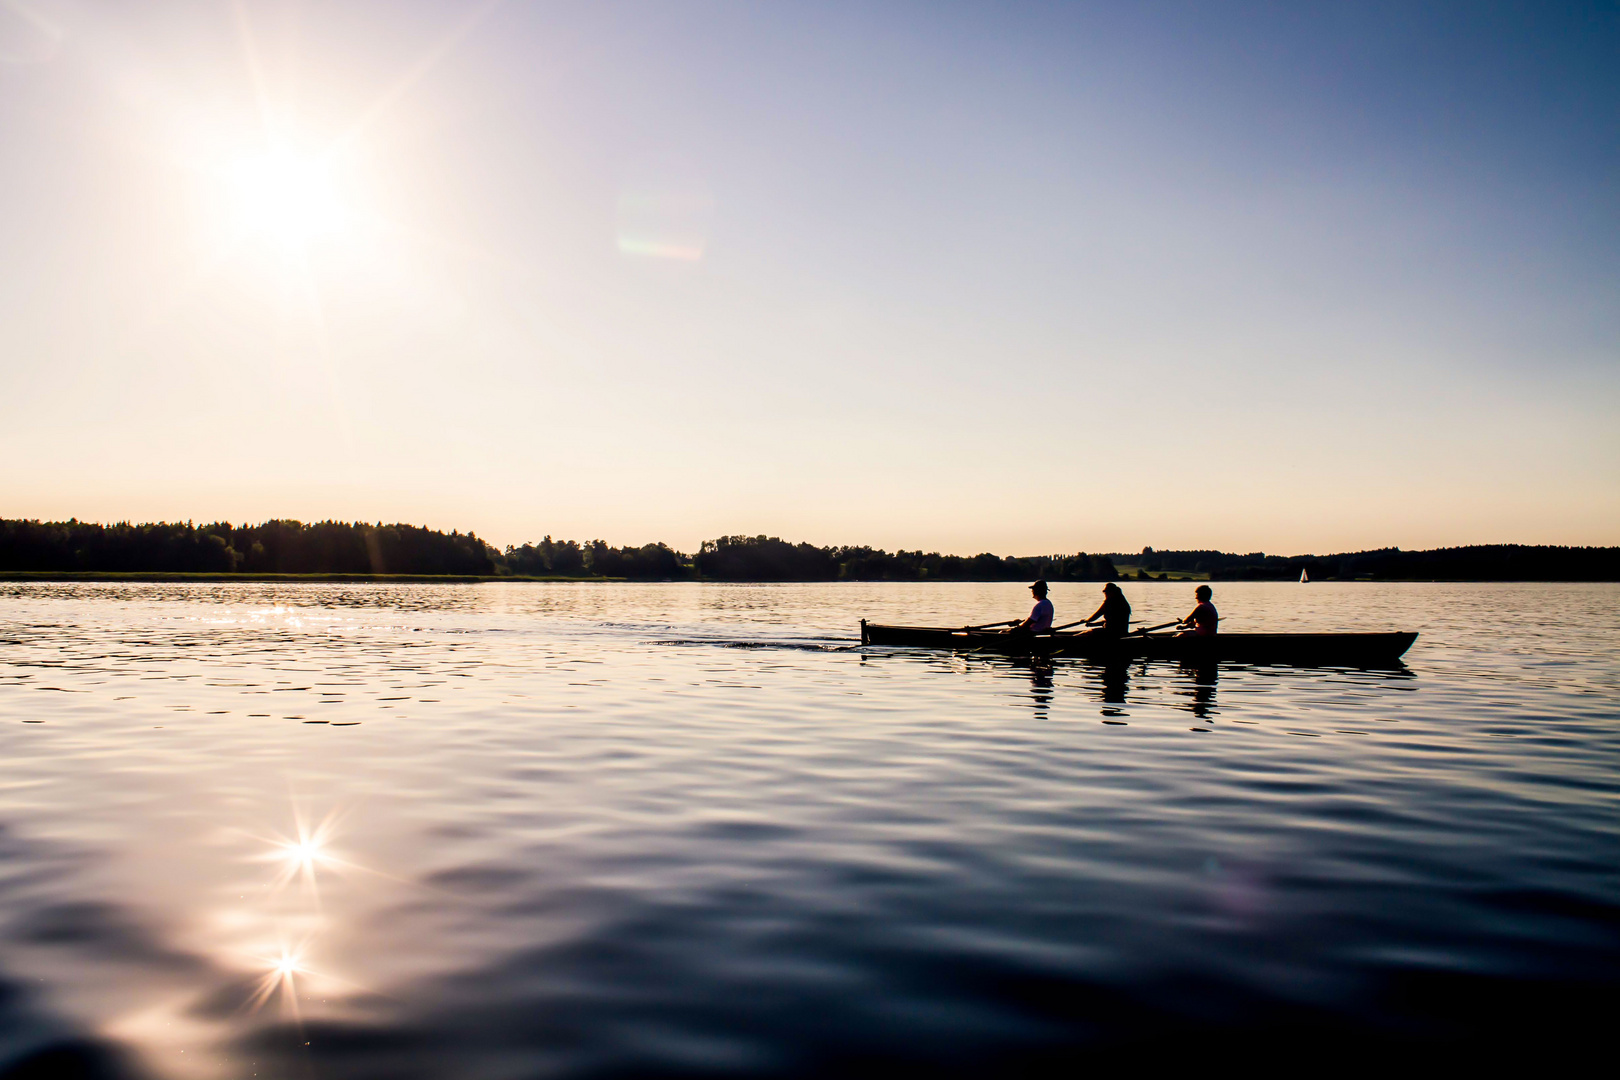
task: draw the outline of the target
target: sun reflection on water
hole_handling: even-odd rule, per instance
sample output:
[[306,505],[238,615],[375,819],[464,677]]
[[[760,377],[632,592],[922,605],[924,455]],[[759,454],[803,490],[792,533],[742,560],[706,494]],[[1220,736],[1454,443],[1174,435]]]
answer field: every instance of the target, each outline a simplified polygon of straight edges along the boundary
[[259,977],[253,994],[246,1004],[247,1011],[256,1011],[264,1007],[273,998],[279,998],[284,1010],[295,1019],[301,1019],[299,1008],[296,977],[314,974],[303,964],[308,942],[294,946],[282,945],[276,953],[255,958],[266,968]]
[[354,866],[335,854],[331,847],[331,842],[341,816],[335,809],[312,828],[307,824],[302,813],[294,806],[294,832],[292,836],[273,836],[264,840],[271,848],[254,859],[275,864],[279,868],[271,884],[272,889],[279,891],[297,881],[319,902],[318,870]]
[[[265,924],[270,919],[279,928],[255,945],[237,951],[252,971],[249,996],[243,1003],[243,1012],[257,1013],[277,1001],[283,1017],[300,1026],[304,1021],[300,1001],[309,1000],[316,984],[334,991],[343,981],[309,966],[312,943],[328,926],[321,913],[321,872],[339,869],[365,869],[339,856],[332,846],[343,814],[334,808],[313,825],[295,799],[292,809],[293,827],[291,834],[250,835],[263,846],[249,861],[270,864],[276,869],[267,884],[266,907],[256,914],[243,910],[233,922],[242,927]],[[271,903],[282,894],[286,898],[281,903]],[[286,891],[296,883],[298,888],[288,895]]]
[[291,808],[292,827],[286,834],[249,828],[220,830],[218,839],[243,853],[239,862],[260,867],[221,890],[223,903],[213,907],[188,948],[205,961],[193,973],[202,977],[151,985],[138,1002],[103,1025],[105,1035],[131,1048],[160,1075],[182,1080],[211,1080],[254,1073],[234,1071],[231,1054],[223,1048],[246,1030],[297,1044],[308,1038],[305,1027],[312,1020],[343,1013],[354,1001],[373,998],[375,991],[333,973],[328,964],[341,963],[325,946],[342,943],[343,923],[323,910],[337,893],[324,897],[318,886],[335,884],[322,878],[333,871],[364,869],[339,856],[333,847],[344,814],[336,808],[313,820],[294,797]]

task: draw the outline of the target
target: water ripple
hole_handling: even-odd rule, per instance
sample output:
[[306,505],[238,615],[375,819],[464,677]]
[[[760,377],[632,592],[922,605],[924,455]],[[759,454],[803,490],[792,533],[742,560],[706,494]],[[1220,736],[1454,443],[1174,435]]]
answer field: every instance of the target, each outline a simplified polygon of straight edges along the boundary
[[[857,618],[962,625],[1018,608],[1018,585],[835,584],[810,586],[1,583],[0,604],[0,1075],[454,1077],[895,1072],[972,1075],[1208,1062],[1237,1054],[1257,1069],[1314,1059],[1502,1064],[1533,1050],[1539,1068],[1598,1042],[1620,982],[1620,587],[1248,584],[1219,586],[1233,630],[1419,629],[1407,667],[1385,672],[1046,660],[863,648],[851,639]],[[1127,585],[1139,615],[1161,622],[1188,607],[1183,585]],[[1059,584],[1060,610],[1091,609],[1095,587]]]

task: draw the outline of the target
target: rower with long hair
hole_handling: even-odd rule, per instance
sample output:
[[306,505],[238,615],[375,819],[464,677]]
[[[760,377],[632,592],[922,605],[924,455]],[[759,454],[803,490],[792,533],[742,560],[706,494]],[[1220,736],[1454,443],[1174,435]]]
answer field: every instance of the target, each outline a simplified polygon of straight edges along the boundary
[[1103,625],[1084,632],[1082,637],[1122,638],[1128,630],[1132,610],[1121,588],[1111,581],[1103,586],[1103,601],[1097,610],[1085,621],[1087,625],[1095,624],[1101,618]]

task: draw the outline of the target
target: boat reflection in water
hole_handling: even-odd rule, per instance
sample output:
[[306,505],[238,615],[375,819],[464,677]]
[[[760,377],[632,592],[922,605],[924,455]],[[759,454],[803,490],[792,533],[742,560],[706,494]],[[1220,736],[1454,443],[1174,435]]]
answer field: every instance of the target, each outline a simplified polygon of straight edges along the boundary
[[1127,696],[1129,689],[1129,663],[1112,663],[1101,666],[1102,702],[1111,705],[1123,705],[1127,703]]
[[1180,670],[1191,677],[1191,701],[1188,707],[1195,717],[1201,720],[1207,719],[1214,711],[1216,686],[1219,676],[1219,669],[1217,664],[1207,664],[1194,667],[1182,666]]
[[[1053,719],[1054,709],[1089,701],[1099,703],[1103,724],[1127,725],[1130,706],[1188,712],[1199,722],[1211,723],[1223,709],[1216,697],[1223,671],[1220,663],[1190,663],[1142,659],[1125,662],[987,653],[949,656],[908,651],[869,654],[866,661],[903,660],[950,668],[964,674],[1015,676],[1029,681],[1030,704],[1037,719]],[[1372,686],[1409,680],[1416,676],[1405,664],[1372,669],[1228,664],[1230,675],[1245,678],[1262,677],[1244,690],[1248,694],[1264,694],[1275,679],[1341,679],[1347,674]],[[1212,730],[1194,726],[1193,731]]]
[[1219,674],[1218,665],[1154,664],[1145,660],[1133,664],[1116,662],[1110,663],[1086,662],[1082,667],[1093,692],[1104,706],[1103,715],[1118,717],[1129,715],[1123,710],[1130,702],[1132,666],[1136,667],[1139,683],[1146,693],[1154,674],[1169,676],[1172,695],[1191,698],[1190,702],[1177,706],[1188,709],[1199,719],[1206,719],[1215,711],[1215,692]]
[[[1038,718],[1047,718],[1056,696],[1058,676],[1066,664],[1081,674],[1087,691],[1104,705],[1103,715],[1116,717],[1127,715],[1123,710],[1129,703],[1132,664],[1122,662],[1070,661],[1041,657],[991,657],[983,658],[984,665],[993,670],[1005,668],[1022,674],[1029,679],[1032,704]],[[1152,666],[1186,685],[1174,692],[1191,700],[1179,705],[1201,720],[1208,719],[1216,710],[1216,689],[1219,677],[1218,665],[1161,664]],[[1141,677],[1149,677],[1149,661],[1135,663]]]
[[1039,659],[1028,659],[1018,666],[1026,668],[1031,682],[1031,694],[1036,715],[1040,718],[1046,718],[1054,695],[1054,670],[1051,662]]

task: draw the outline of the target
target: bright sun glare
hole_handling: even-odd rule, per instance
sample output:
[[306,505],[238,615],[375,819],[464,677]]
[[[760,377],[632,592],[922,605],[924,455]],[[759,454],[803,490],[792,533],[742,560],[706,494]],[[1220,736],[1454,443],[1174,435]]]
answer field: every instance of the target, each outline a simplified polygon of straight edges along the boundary
[[280,863],[280,868],[274,886],[279,889],[299,880],[310,890],[316,889],[318,870],[351,865],[334,856],[328,846],[335,824],[335,816],[329,816],[311,830],[299,819],[295,838],[281,838],[267,839],[271,849],[256,858],[260,860]]
[[318,839],[310,838],[297,843],[290,843],[286,845],[286,858],[299,869],[312,868],[320,856],[322,844]]
[[235,220],[240,231],[284,248],[299,249],[344,230],[350,218],[335,169],[328,158],[301,154],[285,146],[272,146],[239,158],[230,169],[229,178]]

